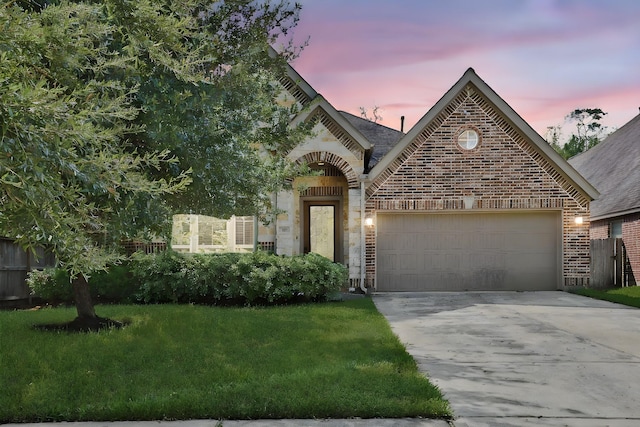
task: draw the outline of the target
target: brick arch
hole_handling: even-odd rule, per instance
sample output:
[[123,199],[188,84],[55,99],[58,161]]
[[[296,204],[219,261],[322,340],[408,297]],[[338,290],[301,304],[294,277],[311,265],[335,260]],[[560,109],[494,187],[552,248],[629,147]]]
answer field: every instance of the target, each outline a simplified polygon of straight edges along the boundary
[[321,152],[314,152],[306,154],[296,160],[297,165],[305,163],[309,164],[313,163],[322,162],[328,163],[338,168],[345,177],[348,183],[349,188],[359,188],[358,178],[355,172],[349,163],[341,157],[335,154],[325,151]]

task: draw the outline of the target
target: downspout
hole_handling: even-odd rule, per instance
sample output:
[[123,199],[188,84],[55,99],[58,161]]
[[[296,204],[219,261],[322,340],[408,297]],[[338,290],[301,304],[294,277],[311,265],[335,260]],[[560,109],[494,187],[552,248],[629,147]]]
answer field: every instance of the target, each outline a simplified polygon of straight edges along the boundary
[[361,250],[360,269],[360,289],[367,295],[367,289],[365,285],[366,269],[365,260],[366,262],[366,250],[365,243],[366,245],[365,232],[366,231],[365,224],[365,188],[364,175],[361,181],[361,196],[360,200],[361,218],[360,225],[361,223],[360,246]]

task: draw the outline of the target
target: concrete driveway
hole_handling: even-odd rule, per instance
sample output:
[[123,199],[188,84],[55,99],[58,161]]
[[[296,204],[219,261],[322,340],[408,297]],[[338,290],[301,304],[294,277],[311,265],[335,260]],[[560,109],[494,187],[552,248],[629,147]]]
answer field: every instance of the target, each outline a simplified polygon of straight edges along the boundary
[[562,292],[472,292],[468,293],[387,293],[374,295],[373,300],[425,374],[441,389],[450,402],[455,415],[455,427],[475,426],[607,426],[628,427],[640,425],[640,310]]

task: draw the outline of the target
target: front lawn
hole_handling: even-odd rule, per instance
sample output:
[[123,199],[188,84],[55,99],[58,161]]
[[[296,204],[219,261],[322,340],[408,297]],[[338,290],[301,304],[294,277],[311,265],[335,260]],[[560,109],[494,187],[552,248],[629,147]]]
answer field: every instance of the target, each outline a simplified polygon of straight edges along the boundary
[[572,292],[585,296],[602,300],[623,304],[629,306],[640,308],[640,286],[633,286],[629,287],[624,287],[605,290],[587,289],[578,289]]
[[263,308],[230,308],[184,305],[118,305],[97,307],[98,315],[132,322],[124,329],[85,334],[56,333],[34,330],[31,325],[68,321],[75,316],[74,309],[45,309],[33,311],[0,311],[0,423],[13,422],[106,420],[318,418],[379,417],[448,417],[451,413],[447,403],[436,388],[417,371],[416,365],[368,297],[346,302]]

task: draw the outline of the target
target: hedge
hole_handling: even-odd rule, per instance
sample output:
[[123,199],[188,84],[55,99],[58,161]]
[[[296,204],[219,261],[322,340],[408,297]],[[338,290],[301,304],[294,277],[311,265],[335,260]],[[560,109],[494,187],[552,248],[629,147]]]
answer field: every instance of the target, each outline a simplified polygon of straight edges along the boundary
[[[319,255],[311,253],[299,256],[285,257],[259,251],[254,253],[184,254],[169,250],[158,254],[134,254],[130,262],[109,268],[108,272],[102,272],[91,277],[89,281],[92,296],[99,302],[146,303],[178,303],[238,305],[281,304],[304,301],[323,301],[346,284],[348,273],[345,267]],[[42,272],[35,271],[30,274],[28,282],[34,294],[51,303],[62,302],[71,303],[73,298],[68,275],[62,270],[47,270]]]

